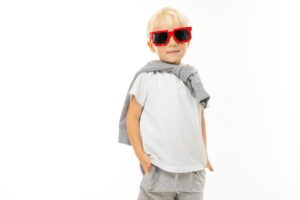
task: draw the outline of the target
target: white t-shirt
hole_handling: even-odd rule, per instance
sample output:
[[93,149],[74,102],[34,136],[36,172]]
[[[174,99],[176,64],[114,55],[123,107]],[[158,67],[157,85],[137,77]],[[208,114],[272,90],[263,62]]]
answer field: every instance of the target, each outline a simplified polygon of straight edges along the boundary
[[140,120],[140,131],[144,150],[149,156],[153,164],[167,171],[175,173],[181,173],[205,169],[207,162],[207,157],[204,142],[202,137],[201,120],[201,111],[202,107],[191,94],[188,88],[183,81],[176,77],[173,73],[161,72],[142,72],[136,78],[129,92],[131,99],[134,94],[138,102],[143,108]]

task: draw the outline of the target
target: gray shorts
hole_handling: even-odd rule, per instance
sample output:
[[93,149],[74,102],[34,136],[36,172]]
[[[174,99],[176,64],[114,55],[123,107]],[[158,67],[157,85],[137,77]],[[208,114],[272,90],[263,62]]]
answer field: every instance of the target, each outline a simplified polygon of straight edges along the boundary
[[168,172],[152,164],[151,170],[145,174],[141,165],[140,166],[141,171],[143,175],[142,179],[140,183],[140,189],[139,193],[138,200],[203,200],[203,192],[206,180],[206,174],[205,169],[197,171],[182,173],[174,173]]

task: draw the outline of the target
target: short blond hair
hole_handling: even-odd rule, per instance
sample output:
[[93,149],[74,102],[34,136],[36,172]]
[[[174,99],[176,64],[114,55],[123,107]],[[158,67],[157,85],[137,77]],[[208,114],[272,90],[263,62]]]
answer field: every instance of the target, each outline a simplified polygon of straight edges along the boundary
[[169,6],[165,7],[164,7],[158,10],[152,15],[147,24],[147,31],[146,29],[147,34],[147,38],[149,38],[149,32],[153,31],[155,27],[155,26],[159,24],[159,21],[163,21],[162,20],[166,21],[171,24],[175,21],[182,25],[183,26],[188,26],[189,24],[189,19],[181,12],[171,7],[167,7]]

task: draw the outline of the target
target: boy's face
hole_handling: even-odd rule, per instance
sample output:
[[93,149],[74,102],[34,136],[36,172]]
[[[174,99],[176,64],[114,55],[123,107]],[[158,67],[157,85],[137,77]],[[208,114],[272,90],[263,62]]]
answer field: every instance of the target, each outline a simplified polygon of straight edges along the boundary
[[[160,59],[160,60],[171,63],[176,64],[180,64],[183,57],[184,56],[189,45],[189,42],[182,43],[178,43],[174,40],[173,36],[171,36],[169,41],[166,45],[162,46],[156,46],[150,41],[148,41],[148,45],[150,48],[152,52],[157,53]],[[164,30],[172,31],[174,28],[178,28],[183,27],[183,26],[175,22],[173,24],[169,24],[162,22],[155,27],[153,31]]]

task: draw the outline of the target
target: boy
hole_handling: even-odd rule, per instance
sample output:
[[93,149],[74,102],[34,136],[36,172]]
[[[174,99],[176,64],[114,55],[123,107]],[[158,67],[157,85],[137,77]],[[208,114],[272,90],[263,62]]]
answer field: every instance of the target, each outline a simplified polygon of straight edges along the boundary
[[191,33],[192,27],[188,26],[188,19],[174,8],[166,7],[157,11],[150,19],[147,27],[148,45],[152,52],[158,54],[159,60],[154,60],[149,62],[137,72],[128,90],[120,120],[119,142],[133,146],[134,151],[140,162],[140,169],[143,174],[138,200],[150,200],[173,199],[181,200],[188,199],[202,200],[206,176],[205,168],[213,169],[208,159],[206,144],[206,134],[204,112],[210,97],[203,87],[196,68],[182,64],[181,60],[185,54],[192,37]]

